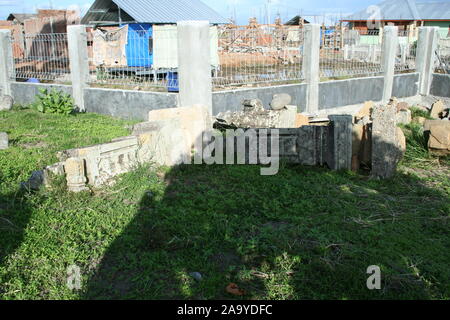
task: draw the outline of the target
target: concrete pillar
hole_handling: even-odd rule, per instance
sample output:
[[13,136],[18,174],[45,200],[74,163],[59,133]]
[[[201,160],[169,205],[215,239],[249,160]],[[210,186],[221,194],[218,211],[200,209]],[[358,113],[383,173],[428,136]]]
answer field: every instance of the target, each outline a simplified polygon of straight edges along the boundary
[[416,68],[420,75],[419,80],[419,94],[424,95],[429,95],[430,93],[432,78],[434,70],[436,55],[435,53],[438,45],[439,37],[438,27],[419,27],[419,35],[417,48],[416,61]]
[[89,73],[89,67],[87,43],[87,36],[86,27],[82,25],[77,25],[75,26],[68,26],[68,45],[70,64],[71,77],[73,90],[73,96],[75,104],[80,112],[86,111],[84,100],[84,89],[88,87]]
[[398,47],[399,42],[398,39],[398,27],[392,26],[387,26],[384,28],[383,39],[382,64],[384,76],[383,102],[387,102],[392,96],[394,76],[395,74],[395,66]]
[[10,84],[11,80],[10,77],[14,67],[14,61],[12,48],[11,41],[11,32],[8,30],[0,30],[0,95],[11,95],[11,88]]
[[303,69],[305,81],[307,85],[306,104],[306,112],[312,115],[318,113],[319,109],[319,93],[320,71],[320,25],[314,24],[305,25],[303,64]]
[[351,170],[352,165],[352,144],[353,140],[352,131],[352,127],[353,117],[350,115],[331,115],[329,118],[331,122],[329,129],[329,139],[328,143],[329,149],[329,153],[327,161],[329,167],[333,170]]
[[191,107],[196,105],[200,105],[205,107],[210,116],[212,116],[212,88],[210,40],[210,25],[208,21],[181,21],[177,23],[178,29],[178,67],[179,89],[179,97],[180,107]]

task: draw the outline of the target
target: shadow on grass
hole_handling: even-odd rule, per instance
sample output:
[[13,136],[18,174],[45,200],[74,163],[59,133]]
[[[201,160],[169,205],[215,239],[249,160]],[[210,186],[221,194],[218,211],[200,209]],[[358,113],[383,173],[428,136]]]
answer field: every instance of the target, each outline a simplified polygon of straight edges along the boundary
[[[449,245],[448,194],[441,189],[430,187],[411,175],[398,174],[395,179],[380,181],[356,174],[332,172],[326,169],[297,166],[284,166],[277,176],[261,177],[257,166],[182,166],[160,175],[163,187],[157,188],[149,184],[134,219],[108,249],[100,265],[90,279],[83,298],[90,299],[351,299],[425,299],[450,297],[448,264],[450,260]],[[373,291],[366,289],[367,268],[372,265],[380,265],[382,273],[382,289]],[[224,290],[229,283],[235,283],[246,292],[243,297],[231,295]],[[153,173],[149,169],[142,168],[133,174],[137,183]],[[199,282],[191,274],[198,271],[203,277]]]

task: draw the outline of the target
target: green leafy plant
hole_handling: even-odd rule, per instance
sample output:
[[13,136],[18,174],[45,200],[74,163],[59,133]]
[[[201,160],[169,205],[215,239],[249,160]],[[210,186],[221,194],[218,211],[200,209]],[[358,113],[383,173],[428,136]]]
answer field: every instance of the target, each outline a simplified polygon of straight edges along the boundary
[[68,115],[74,111],[75,107],[73,99],[70,95],[54,89],[50,91],[46,89],[39,89],[40,93],[36,97],[36,101],[34,104],[35,109],[40,112],[43,113],[59,114]]

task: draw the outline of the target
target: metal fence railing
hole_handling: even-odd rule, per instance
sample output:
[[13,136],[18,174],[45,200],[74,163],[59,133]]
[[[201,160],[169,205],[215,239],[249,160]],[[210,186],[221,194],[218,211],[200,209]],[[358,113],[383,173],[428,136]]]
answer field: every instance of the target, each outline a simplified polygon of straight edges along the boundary
[[382,40],[378,32],[371,33],[369,32],[362,32],[358,30],[343,30],[335,29],[327,30],[321,29],[321,36],[320,65],[320,78],[327,78],[355,77],[376,75],[382,72],[381,60],[382,56]]
[[401,73],[412,72],[416,70],[416,57],[418,37],[418,30],[410,31],[405,31],[401,30],[403,31],[399,31],[399,43],[396,60],[395,71],[397,73]]
[[214,66],[213,79],[213,85],[215,89],[237,86],[262,84],[266,85],[286,83],[301,82],[302,78],[302,62],[303,56],[302,51],[304,40],[304,29],[297,27],[279,26],[266,27],[258,26],[247,26],[243,27],[231,26],[219,28],[217,37],[218,65]]
[[31,79],[36,79],[40,81],[64,83],[70,82],[70,72],[68,48],[67,34],[29,34],[15,37],[11,39],[12,49],[13,53],[14,67],[10,76],[11,80],[27,81]]
[[89,83],[93,86],[118,87],[129,87],[141,89],[155,89],[166,91],[172,87],[176,91],[178,62],[177,55],[177,26],[156,26],[148,30],[133,30],[126,26],[121,28],[98,29],[88,32],[88,44],[90,75]]
[[441,39],[440,39],[437,51],[437,58],[436,69],[435,71],[439,73],[450,74],[450,38],[443,38]]

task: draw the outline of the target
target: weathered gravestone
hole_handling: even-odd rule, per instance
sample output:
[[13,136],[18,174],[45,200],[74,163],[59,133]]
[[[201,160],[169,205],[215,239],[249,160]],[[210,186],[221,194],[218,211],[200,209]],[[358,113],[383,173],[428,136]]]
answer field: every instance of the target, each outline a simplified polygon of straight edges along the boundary
[[390,178],[394,176],[397,166],[403,155],[403,143],[399,138],[399,134],[397,126],[397,110],[396,106],[392,104],[375,107],[373,111],[372,144],[372,177],[381,178]]
[[0,111],[7,111],[11,110],[14,104],[14,100],[11,96],[7,95],[5,95],[0,97]]
[[8,148],[9,144],[9,142],[7,133],[3,132],[0,132],[0,150],[3,150]]

